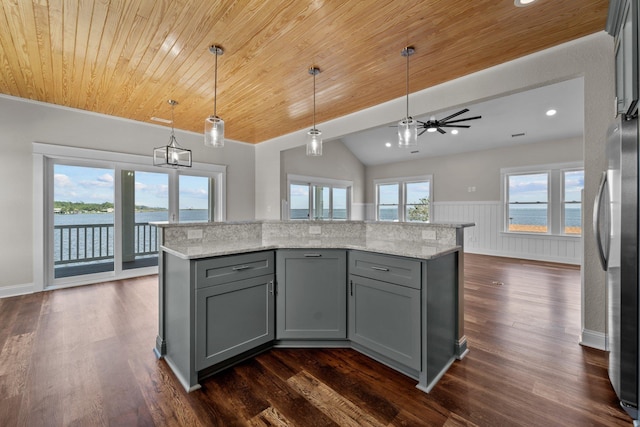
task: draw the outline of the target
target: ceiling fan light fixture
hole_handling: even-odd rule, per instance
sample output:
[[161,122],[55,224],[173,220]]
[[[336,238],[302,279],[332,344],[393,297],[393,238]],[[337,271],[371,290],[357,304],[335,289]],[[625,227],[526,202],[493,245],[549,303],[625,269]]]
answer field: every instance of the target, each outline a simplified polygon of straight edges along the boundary
[[433,127],[429,127],[428,129],[427,127],[427,132],[432,133],[437,131],[437,128]]
[[222,47],[215,45],[209,47],[209,52],[215,55],[214,97],[214,114],[205,119],[204,138],[204,145],[208,147],[219,148],[224,147],[224,120],[217,116],[217,85],[218,63],[218,57],[224,53]]
[[514,3],[516,7],[525,7],[530,5],[536,1],[537,0],[514,0]]
[[174,107],[179,103],[174,100],[168,100],[168,102],[171,106],[171,132],[169,142],[166,146],[154,148],[153,153],[153,162],[154,166],[177,168],[183,167],[187,168],[192,166],[192,155],[191,150],[183,148],[179,145],[175,137],[174,130]]
[[401,56],[406,57],[406,117],[398,122],[398,146],[401,148],[410,148],[417,147],[417,140],[418,134],[417,130],[418,126],[418,122],[409,115],[409,57],[415,53],[415,49],[411,46],[406,46],[401,52]]
[[309,67],[308,73],[313,76],[313,127],[307,132],[306,145],[306,156],[322,156],[322,147],[323,143],[321,135],[322,135],[321,131],[316,128],[315,116],[316,108],[316,102],[315,98],[316,94],[316,75],[320,74],[320,69],[316,67]]

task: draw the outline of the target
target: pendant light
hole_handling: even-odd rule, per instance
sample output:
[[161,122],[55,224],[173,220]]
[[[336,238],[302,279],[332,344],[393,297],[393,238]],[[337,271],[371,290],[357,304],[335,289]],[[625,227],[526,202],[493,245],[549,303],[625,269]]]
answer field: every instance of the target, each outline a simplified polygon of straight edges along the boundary
[[408,148],[417,147],[417,121],[412,118],[409,114],[409,57],[415,53],[415,49],[411,46],[407,46],[401,51],[401,55],[406,58],[406,115],[398,124],[398,146],[401,148]]
[[209,52],[215,55],[215,67],[214,90],[214,114],[205,119],[204,142],[204,146],[218,148],[224,147],[224,120],[217,116],[217,85],[218,57],[224,53],[222,47],[215,45],[209,47]]
[[153,154],[153,158],[154,166],[169,167],[175,168],[192,166],[192,155],[191,150],[183,148],[179,145],[175,137],[174,130],[174,107],[179,103],[174,100],[168,100],[168,102],[171,106],[171,133],[168,145],[155,148]]
[[320,74],[320,69],[316,67],[311,67],[307,72],[313,76],[313,127],[308,131],[307,136],[306,152],[307,156],[322,156],[322,142],[321,131],[316,128],[315,116],[316,108],[316,75]]

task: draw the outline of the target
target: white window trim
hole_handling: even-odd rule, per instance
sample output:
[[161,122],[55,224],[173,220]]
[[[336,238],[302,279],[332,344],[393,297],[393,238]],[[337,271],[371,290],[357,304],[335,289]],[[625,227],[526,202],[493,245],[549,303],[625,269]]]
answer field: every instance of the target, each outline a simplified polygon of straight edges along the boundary
[[[565,236],[571,238],[580,238],[582,235],[573,235],[564,233],[563,229],[564,219],[564,199],[563,172],[573,170],[584,170],[584,162],[564,162],[560,163],[505,168],[501,168],[501,196],[502,202],[501,217],[502,228],[501,233],[508,235],[524,234],[538,236]],[[547,215],[548,231],[544,233],[509,231],[508,226],[508,198],[507,177],[511,175],[537,174],[538,173],[544,173],[548,174],[548,190]]]
[[[333,188],[347,188],[347,221],[351,220],[353,181],[336,179],[321,177],[316,177],[293,174],[287,174],[287,204],[286,208],[282,210],[281,214],[284,220],[290,220],[291,186],[292,184],[301,185],[310,185],[327,186]],[[333,192],[330,190],[330,204],[332,210],[333,208]],[[321,219],[324,221],[346,221],[342,219]],[[312,210],[311,197],[309,197],[309,213]]]
[[[48,182],[48,177],[52,176],[54,163],[71,165],[113,169],[115,173],[115,201],[120,198],[120,170],[129,169],[148,172],[164,172],[168,174],[171,191],[169,195],[169,218],[177,217],[179,174],[212,176],[215,181],[214,221],[226,221],[226,166],[200,163],[193,163],[192,168],[187,171],[153,166],[151,156],[137,155],[58,145],[36,142],[32,142],[33,172],[33,204],[34,208],[33,227],[33,242],[34,246],[33,261],[34,287],[36,291],[101,282],[157,273],[157,266],[132,270],[122,270],[118,259],[114,259],[114,271],[110,272],[92,274],[58,280],[53,279],[53,270],[49,264],[51,258],[49,242],[53,240],[53,229],[48,207],[53,205],[53,182]],[[121,217],[115,220],[114,237],[119,245]],[[122,215],[117,208],[115,215]]]
[[398,204],[399,208],[399,217],[398,222],[407,222],[405,217],[406,205],[406,183],[424,182],[428,180],[430,189],[429,194],[429,204],[430,208],[429,215],[429,222],[434,222],[433,198],[434,194],[433,189],[433,174],[426,175],[405,177],[386,178],[374,179],[375,201],[375,217],[376,221],[379,221],[378,214],[379,208],[378,210],[379,195],[378,186],[381,184],[399,184],[399,199]]

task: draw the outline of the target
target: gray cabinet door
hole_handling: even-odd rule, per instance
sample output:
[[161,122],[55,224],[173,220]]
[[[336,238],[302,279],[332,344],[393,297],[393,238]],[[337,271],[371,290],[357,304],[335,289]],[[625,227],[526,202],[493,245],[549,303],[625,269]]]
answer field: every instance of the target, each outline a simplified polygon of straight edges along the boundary
[[273,275],[266,275],[204,288],[196,289],[196,369],[200,370],[218,363],[268,342],[274,340],[274,294]]
[[349,286],[349,339],[352,341],[415,370],[421,370],[420,290],[354,275],[350,275]]
[[276,338],[281,339],[346,339],[346,250],[278,250],[276,257],[277,291],[276,310]]

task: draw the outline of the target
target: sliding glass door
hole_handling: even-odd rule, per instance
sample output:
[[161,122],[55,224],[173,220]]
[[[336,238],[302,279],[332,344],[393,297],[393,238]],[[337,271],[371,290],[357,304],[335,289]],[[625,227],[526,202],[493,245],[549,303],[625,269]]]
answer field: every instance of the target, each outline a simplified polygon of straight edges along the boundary
[[87,274],[110,272],[114,271],[115,239],[114,179],[115,175],[114,169],[55,164],[53,168],[53,239],[52,262],[55,279]]
[[121,210],[122,222],[121,231],[122,253],[122,269],[125,270],[158,265],[158,255],[157,227],[152,223],[159,221],[169,221],[169,177],[167,173],[150,172],[131,170],[121,170]]

